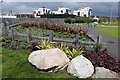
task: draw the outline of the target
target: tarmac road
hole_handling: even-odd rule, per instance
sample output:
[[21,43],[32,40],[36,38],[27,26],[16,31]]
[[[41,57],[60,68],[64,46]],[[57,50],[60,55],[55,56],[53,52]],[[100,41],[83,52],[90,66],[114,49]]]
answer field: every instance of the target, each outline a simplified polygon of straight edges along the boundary
[[[120,50],[120,44],[119,45],[120,41],[120,40],[117,39],[104,34],[97,31],[96,31],[94,27],[87,27],[88,31],[88,34],[92,36],[91,38],[95,39],[98,37],[96,36],[101,36],[102,38],[102,42],[105,43],[106,43],[106,47],[110,55],[117,59],[118,60],[120,60],[119,50]],[[106,25],[106,27],[107,27],[107,26]],[[119,49],[118,49],[118,48],[119,48]]]

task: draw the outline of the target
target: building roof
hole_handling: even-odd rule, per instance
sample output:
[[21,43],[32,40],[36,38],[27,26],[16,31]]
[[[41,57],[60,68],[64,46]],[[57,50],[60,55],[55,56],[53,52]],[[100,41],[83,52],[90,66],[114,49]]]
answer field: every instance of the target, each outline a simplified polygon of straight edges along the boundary
[[88,6],[81,5],[80,8],[83,9]]
[[60,6],[59,8],[64,8],[64,6]]

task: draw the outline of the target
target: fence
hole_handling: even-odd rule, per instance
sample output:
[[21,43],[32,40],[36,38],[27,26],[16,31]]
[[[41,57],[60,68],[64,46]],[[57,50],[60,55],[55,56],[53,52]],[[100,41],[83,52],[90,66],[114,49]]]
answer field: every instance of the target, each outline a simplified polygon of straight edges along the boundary
[[36,21],[43,22],[56,23],[64,23],[64,18],[50,18],[46,19],[42,18],[38,19],[32,18],[0,18],[0,22],[1,20],[3,24],[4,22],[4,26],[10,25],[18,23],[20,23],[28,21]]
[[[28,28],[26,32],[28,34],[24,34],[16,32],[17,31],[13,28],[10,28],[18,25],[20,24],[18,23],[19,24],[10,25],[9,27],[5,26],[2,27],[3,34],[4,36],[8,36],[12,37],[13,40],[17,38],[20,38],[21,37],[27,40],[28,44],[30,41],[35,41],[39,43],[40,40],[45,39],[50,41],[51,42],[64,42],[71,43],[77,46],[84,44],[85,47],[93,47],[94,45],[94,44],[103,42],[101,41],[101,37],[99,36],[97,37],[97,41],[96,42],[90,41],[85,41],[79,40],[79,36],[80,35],[76,34],[76,39],[75,40],[69,39],[64,39],[54,38],[53,32],[50,32],[49,37],[43,37],[32,35],[30,30]],[[105,45],[105,44],[106,43],[101,43],[104,45],[103,48],[107,47]]]
[[[0,17],[0,21],[5,24],[4,25],[4,26],[11,25],[19,23],[27,22],[32,21],[46,22],[53,23],[64,23],[64,18],[50,18],[46,19],[42,18],[38,19],[32,18],[3,18],[1,19]],[[63,24],[66,26],[72,26],[70,27],[75,26],[84,26],[85,28],[85,25],[77,24]]]

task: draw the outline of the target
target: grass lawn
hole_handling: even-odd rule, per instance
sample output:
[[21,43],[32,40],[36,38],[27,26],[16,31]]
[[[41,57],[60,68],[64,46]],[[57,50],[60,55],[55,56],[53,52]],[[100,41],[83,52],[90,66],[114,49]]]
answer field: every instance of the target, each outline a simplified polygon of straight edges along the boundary
[[[120,30],[120,27],[97,27],[96,30],[107,35],[105,34],[115,38],[120,39],[120,37],[119,37],[120,36],[120,33],[117,32]],[[119,35],[119,36],[118,35]]]
[[3,72],[2,74],[3,78],[75,78],[75,77],[68,75],[66,70],[64,70],[54,73],[49,73],[41,72],[36,68],[29,63],[27,57],[28,59],[28,57],[30,53],[29,51],[21,51],[23,50],[19,51],[15,51],[9,50],[3,48],[2,53],[3,54],[2,57],[3,59],[2,64]]
[[110,26],[118,26],[117,22],[116,24],[97,24],[99,25]]
[[[36,67],[32,66],[28,61],[28,59],[27,59],[30,53],[29,51],[22,51],[24,50],[16,51],[10,50],[3,48],[2,51],[2,57],[3,61],[2,62],[2,66],[3,70],[2,75],[3,78],[75,78],[75,80],[76,80],[76,77],[72,76],[67,73],[66,69],[63,70],[58,72],[52,73],[47,73],[39,71]],[[85,80],[91,80],[89,79],[91,78],[87,79]]]

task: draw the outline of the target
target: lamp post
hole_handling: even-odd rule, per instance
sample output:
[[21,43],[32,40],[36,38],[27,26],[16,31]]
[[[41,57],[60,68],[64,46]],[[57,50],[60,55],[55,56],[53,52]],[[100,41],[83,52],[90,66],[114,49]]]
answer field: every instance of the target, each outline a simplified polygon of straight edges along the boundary
[[111,7],[110,14],[110,22],[112,25],[112,9]]
[[110,9],[108,9],[109,14],[109,18],[110,20],[109,19],[110,23],[109,21],[110,25],[112,22],[112,8]]

